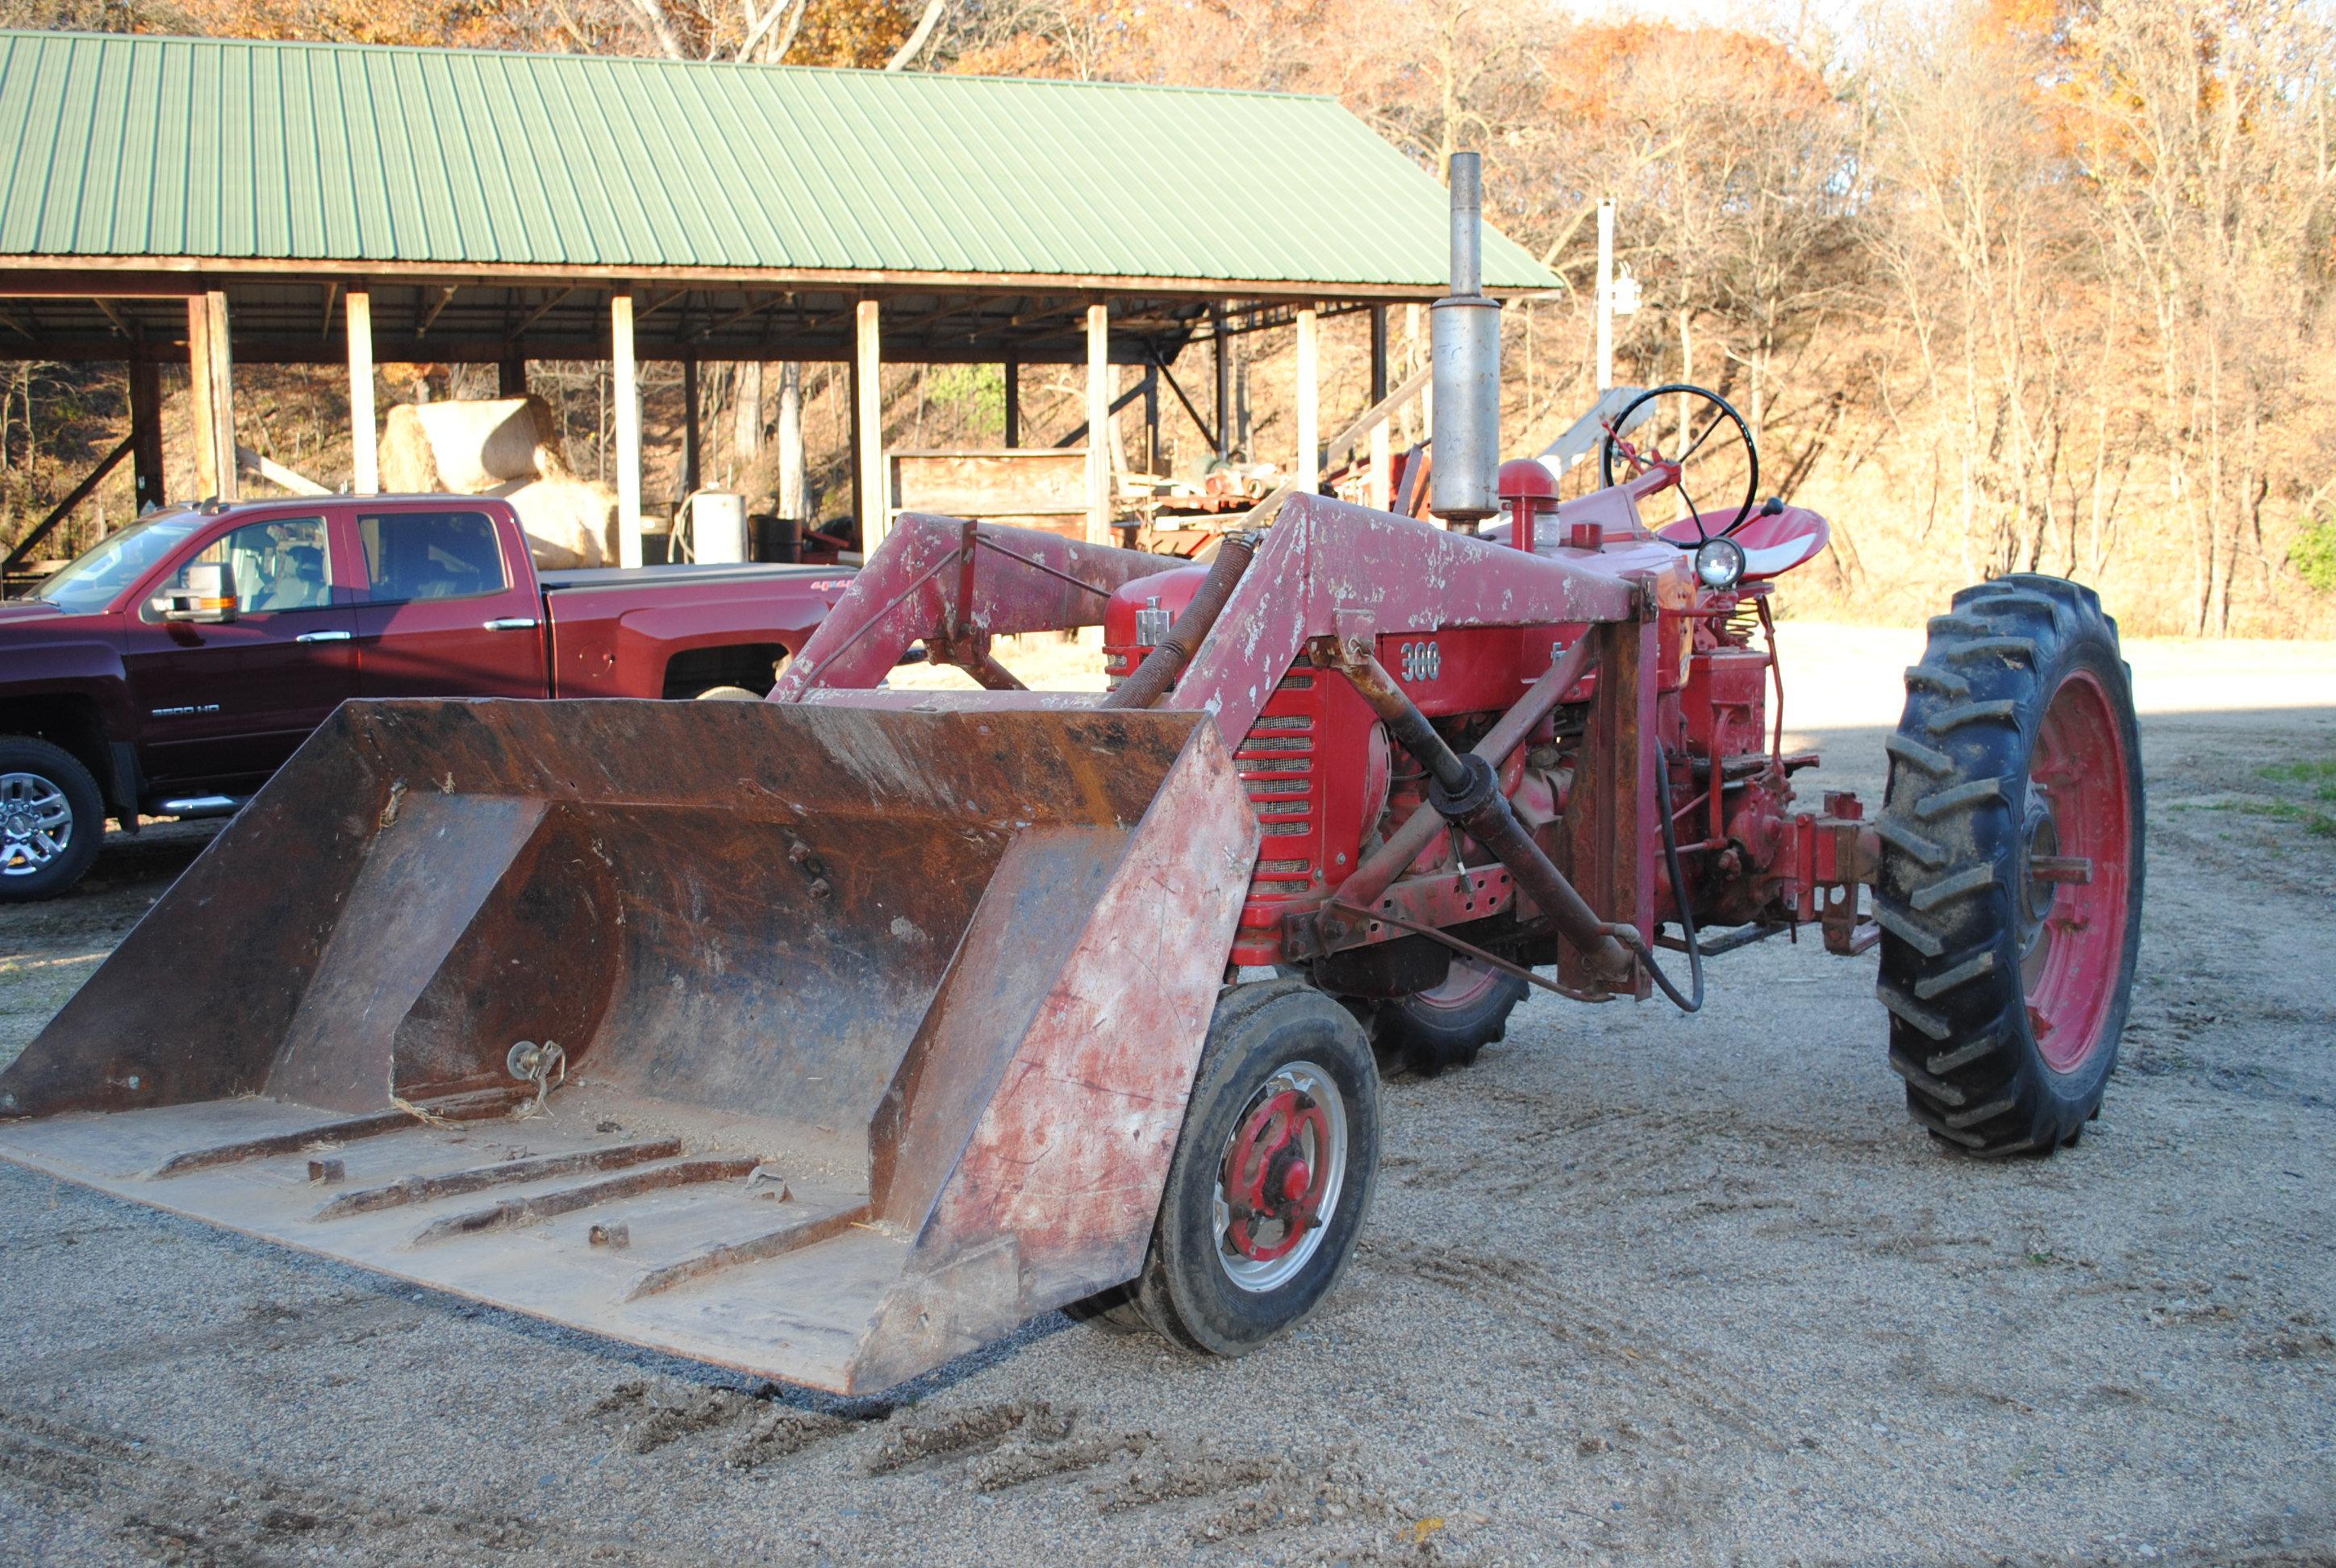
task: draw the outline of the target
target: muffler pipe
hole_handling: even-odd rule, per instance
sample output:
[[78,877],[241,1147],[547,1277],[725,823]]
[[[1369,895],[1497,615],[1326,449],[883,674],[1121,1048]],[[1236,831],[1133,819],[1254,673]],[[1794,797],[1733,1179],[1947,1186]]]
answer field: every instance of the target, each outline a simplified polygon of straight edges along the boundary
[[1457,152],[1451,159],[1451,294],[1430,307],[1433,382],[1433,462],[1430,472],[1430,511],[1448,525],[1466,531],[1497,512],[1496,475],[1500,452],[1500,303],[1484,296],[1482,289],[1481,158],[1476,152]]

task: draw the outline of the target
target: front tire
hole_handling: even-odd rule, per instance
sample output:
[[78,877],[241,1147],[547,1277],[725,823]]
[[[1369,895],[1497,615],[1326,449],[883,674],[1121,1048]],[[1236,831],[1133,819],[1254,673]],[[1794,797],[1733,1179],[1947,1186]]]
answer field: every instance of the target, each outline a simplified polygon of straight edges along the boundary
[[1527,993],[1524,980],[1474,960],[1455,957],[1444,982],[1433,989],[1400,997],[1378,1005],[1372,1019],[1373,1040],[1381,1058],[1423,1077],[1434,1077],[1449,1068],[1473,1065],[1484,1046],[1504,1039],[1507,1018]]
[[1301,1320],[1317,1307],[1344,1271],[1369,1204],[1378,1161],[1380,1129],[1376,1065],[1363,1029],[1338,1002],[1301,982],[1283,979],[1233,988],[1222,996],[1202,1054],[1144,1271],[1127,1290],[1127,1301],[1163,1336],[1192,1350],[1221,1356],[1245,1355]]
[[2120,657],[2116,628],[2091,589],[2058,579],[2021,573],[1958,593],[1951,614],[1933,619],[1923,661],[1907,671],[1908,704],[1889,741],[1892,776],[1876,831],[1883,843],[1875,915],[1883,930],[1879,997],[1891,1014],[1891,1065],[1906,1082],[1910,1114],[1940,1140],[1976,1154],[2044,1154],[2073,1142],[2101,1103],[2127,1015],[2139,935],[2144,872],[2143,777],[2128,671]]
[[68,752],[52,743],[29,736],[0,736],[0,903],[28,902],[57,896],[75,885],[93,862],[102,837],[105,810],[101,792],[89,770]]

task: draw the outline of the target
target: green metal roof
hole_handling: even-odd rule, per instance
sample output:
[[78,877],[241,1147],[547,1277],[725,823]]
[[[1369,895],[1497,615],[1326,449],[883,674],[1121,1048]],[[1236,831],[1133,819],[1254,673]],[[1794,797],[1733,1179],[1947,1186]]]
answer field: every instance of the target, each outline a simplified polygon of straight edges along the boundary
[[[565,55],[0,31],[0,145],[16,149],[0,191],[0,258],[170,258],[223,261],[1057,277],[1439,288],[1446,273],[1447,211],[1442,187],[1331,99],[1249,93]],[[1514,242],[1488,233],[1484,272],[1491,287],[1548,287],[1555,280]]]

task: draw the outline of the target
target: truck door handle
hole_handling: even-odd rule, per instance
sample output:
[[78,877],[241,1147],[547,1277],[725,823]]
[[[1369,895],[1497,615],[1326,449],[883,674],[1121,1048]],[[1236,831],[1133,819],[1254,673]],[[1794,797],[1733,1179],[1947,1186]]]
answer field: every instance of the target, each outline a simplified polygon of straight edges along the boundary
[[483,623],[484,628],[492,630],[529,630],[537,628],[539,622],[535,618],[511,617],[490,619]]
[[350,641],[354,634],[346,630],[319,630],[299,634],[295,640],[300,643],[321,643]]

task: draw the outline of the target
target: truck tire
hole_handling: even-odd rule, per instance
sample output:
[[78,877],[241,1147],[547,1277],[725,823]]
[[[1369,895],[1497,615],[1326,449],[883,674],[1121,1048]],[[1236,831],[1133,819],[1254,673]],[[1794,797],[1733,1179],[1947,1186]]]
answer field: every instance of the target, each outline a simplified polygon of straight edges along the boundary
[[[1373,1193],[1380,1141],[1377,1069],[1364,1030],[1343,1007],[1301,981],[1277,979],[1232,988],[1222,994],[1204,1046],[1144,1266],[1124,1297],[1159,1334],[1187,1349],[1222,1357],[1247,1354],[1307,1317],[1333,1287],[1349,1260]],[[1095,1303],[1107,1314],[1114,1303],[1107,1296]]]
[[57,896],[77,883],[93,862],[102,837],[105,810],[98,785],[88,769],[66,750],[34,736],[0,736],[0,903],[27,902]]
[[1910,1114],[1940,1141],[1974,1154],[2047,1154],[2074,1142],[2099,1106],[2126,1019],[2139,936],[2144,872],[2144,798],[2137,728],[2116,627],[2091,589],[2058,579],[2021,573],[1959,592],[1951,614],[1932,619],[1923,661],[1907,671],[1908,703],[1888,746],[1891,779],[1876,829],[1882,845],[1875,918],[1883,930],[1878,996],[1890,1014],[1890,1064],[1905,1081]]
[[1464,958],[1455,958],[1443,985],[1383,1002],[1375,1008],[1372,1022],[1373,1043],[1382,1062],[1398,1066],[1422,1077],[1434,1077],[1448,1068],[1473,1065],[1483,1047],[1504,1038],[1507,1018],[1527,993],[1526,983],[1512,975]]

